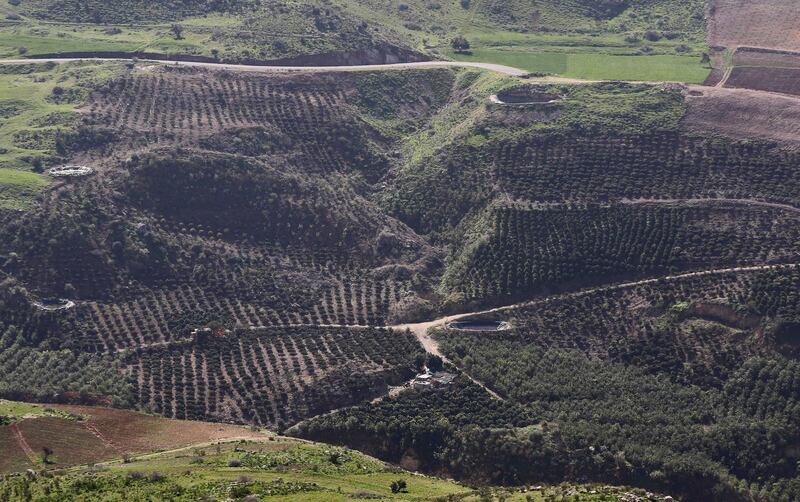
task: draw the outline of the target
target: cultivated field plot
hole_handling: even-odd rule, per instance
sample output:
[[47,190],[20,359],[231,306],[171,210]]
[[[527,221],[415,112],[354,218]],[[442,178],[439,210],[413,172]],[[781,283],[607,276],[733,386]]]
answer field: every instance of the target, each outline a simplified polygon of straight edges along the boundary
[[520,199],[545,202],[619,200],[625,198],[691,198],[700,197],[765,198],[775,201],[798,202],[796,187],[800,187],[800,175],[794,167],[798,160],[797,155],[777,149],[773,145],[756,143],[735,143],[707,138],[697,138],[680,134],[664,133],[651,135],[632,136],[558,135],[533,137],[522,141],[510,141],[499,143],[492,152],[495,163],[495,175],[501,189]]
[[[270,74],[218,71],[184,68],[157,67],[134,72],[99,87],[80,110],[86,118],[98,126],[111,128],[127,139],[130,147],[138,148],[162,145],[192,145],[211,150],[254,156],[273,155],[289,156],[312,172],[351,171],[354,164],[367,164],[368,168],[379,168],[380,159],[369,148],[373,142],[382,142],[381,134],[362,120],[361,114],[379,112],[403,122],[421,120],[446,98],[453,75],[449,70],[417,71],[404,72],[402,76],[366,74]],[[396,78],[408,88],[391,96],[381,95],[383,88],[393,83]]]
[[381,395],[389,385],[398,385],[413,376],[417,357],[424,353],[412,334],[376,328],[351,328],[298,327],[282,329],[272,328],[221,336],[213,333],[201,334],[192,341],[135,349],[126,358],[127,372],[134,383],[138,407],[174,418],[209,419],[264,425],[280,428],[290,425],[301,419]]
[[743,204],[700,202],[694,204],[677,202],[673,205],[654,202],[582,208],[548,207],[537,209],[523,205],[494,208],[488,217],[491,226],[481,243],[461,254],[458,265],[452,267],[444,281],[470,299],[520,297],[547,290],[557,285],[607,283],[644,275],[662,275],[669,272],[771,262],[800,262],[800,213],[772,208],[749,207]]
[[745,48],[740,48],[735,53],[732,60],[733,66],[741,66],[750,67],[755,66],[769,68],[800,68],[800,53],[787,51],[749,49]]
[[[514,326],[510,331],[474,334],[444,330],[435,335],[445,356],[506,399],[505,404],[517,404],[535,416],[541,432],[530,438],[530,448],[517,465],[521,477],[531,462],[543,462],[542,469],[559,471],[548,458],[542,459],[535,445],[551,434],[552,420],[558,423],[557,437],[568,445],[614,444],[632,466],[662,464],[668,477],[675,476],[673,494],[685,489],[686,470],[673,471],[667,459],[686,454],[705,461],[683,464],[688,471],[705,472],[716,481],[692,483],[697,492],[724,489],[737,494],[737,485],[770,472],[774,477],[757,481],[767,500],[792,500],[796,491],[796,452],[785,449],[800,439],[798,407],[800,367],[796,358],[800,340],[800,329],[793,319],[799,306],[800,269],[793,267],[772,270],[731,272],[661,279],[638,285],[605,288],[547,299],[503,312]],[[520,435],[510,430],[507,443],[521,453]],[[364,428],[372,427],[369,416],[381,411],[382,404],[365,410]],[[695,500],[728,500],[740,497],[707,495]],[[775,442],[756,440],[777,433]],[[616,464],[612,461],[603,470],[613,471]]]
[[83,334],[76,343],[84,349],[105,352],[182,339],[193,327],[204,327],[210,323],[218,323],[227,330],[240,327],[249,329],[274,326],[311,325],[344,325],[381,326],[387,324],[386,313],[392,305],[400,300],[400,286],[393,282],[367,282],[346,276],[338,280],[330,287],[320,291],[315,303],[304,306],[294,302],[283,307],[271,298],[281,293],[273,288],[263,290],[264,296],[259,298],[255,283],[252,290],[212,289],[186,285],[174,289],[150,291],[131,301],[116,303],[86,303],[76,310],[75,319]]
[[800,68],[773,68],[751,67],[737,67],[733,69],[725,83],[725,87],[736,88],[754,89],[771,92],[796,95],[800,95]]
[[165,139],[171,143],[178,139],[195,140],[227,128],[239,128],[261,126],[272,127],[274,132],[294,136],[309,136],[321,129],[342,122],[344,99],[343,91],[334,85],[307,83],[278,76],[268,77],[231,73],[201,72],[188,69],[171,69],[167,71],[156,71],[155,75],[133,75],[112,81],[94,93],[89,103],[83,111],[101,124],[141,132],[153,132],[157,138],[168,135]]
[[0,426],[0,446],[4,455],[0,455],[0,473],[17,472],[25,470],[33,465],[26,454],[26,451],[19,446],[17,439],[17,432],[13,430],[10,426]]
[[69,418],[53,416],[41,416],[18,419],[9,425],[0,426],[0,474],[22,471],[27,468],[39,468],[45,465],[42,461],[44,448],[51,450],[47,466],[61,468],[79,464],[92,463],[120,457],[124,454],[141,454],[163,449],[178,448],[192,444],[236,438],[263,438],[261,434],[242,427],[204,422],[171,420],[124,410],[83,406],[53,405],[52,408],[74,415]]
[[682,123],[688,131],[705,134],[717,134],[738,140],[749,139],[771,140],[795,148],[800,144],[800,99],[787,95],[781,95],[750,90],[700,87],[690,87],[691,94],[687,98],[687,111]]
[[723,86],[730,88],[744,88],[777,93],[796,95],[800,94],[800,85],[797,81],[800,77],[800,53],[794,53],[775,51],[740,49],[734,55],[732,63],[733,67]]
[[710,5],[711,19],[709,23],[709,41],[711,45],[729,47],[746,46],[794,50],[800,50],[800,13],[794,0],[763,0],[756,2],[745,0],[711,0]]
[[[793,326],[789,316],[798,308],[797,281],[800,270],[792,265],[772,270],[707,274],[655,281],[633,286],[601,288],[584,293],[574,293],[533,302],[505,313],[513,327],[511,331],[468,336],[452,331],[446,331],[437,336],[447,347],[446,353],[463,359],[465,353],[458,353],[459,341],[470,339],[488,348],[492,341],[523,342],[544,350],[556,349],[581,352],[590,357],[644,368],[649,372],[666,373],[679,380],[700,385],[719,385],[748,358],[794,353],[796,340],[782,339],[782,320]],[[789,330],[796,339],[799,333]]]

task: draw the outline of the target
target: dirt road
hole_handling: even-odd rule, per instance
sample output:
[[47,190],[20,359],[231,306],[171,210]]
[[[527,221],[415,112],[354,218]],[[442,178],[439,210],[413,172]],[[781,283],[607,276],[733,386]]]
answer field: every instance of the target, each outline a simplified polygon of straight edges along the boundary
[[519,308],[537,305],[558,299],[580,297],[603,291],[612,291],[634,287],[647,284],[655,284],[661,281],[672,282],[688,278],[740,272],[751,272],[755,271],[800,268],[800,263],[748,266],[709,270],[686,273],[603,286],[571,292],[485,310],[447,316],[435,320],[412,324],[404,324],[390,327],[399,331],[407,329],[414,333],[427,352],[441,357],[446,360],[440,350],[437,342],[430,334],[431,328],[439,327],[453,321],[472,316],[500,313]]
[[[503,65],[487,63],[471,62],[442,61],[363,65],[327,66],[285,66],[249,65],[221,63],[175,61],[152,59],[138,59],[137,61],[147,63],[160,63],[175,66],[224,69],[236,71],[265,72],[323,72],[346,71],[385,70],[420,68],[455,67],[477,68],[496,72],[512,76],[521,76],[528,75],[528,71]],[[35,59],[0,59],[0,64],[27,64],[41,62],[63,63],[81,61],[133,61],[133,59],[123,58],[39,58]]]
[[622,199],[620,203],[626,205],[646,205],[650,204],[657,205],[707,205],[717,203],[723,203],[762,207],[796,213],[800,213],[800,208],[786,204],[749,199],[731,198],[702,198],[670,199],[638,198],[636,199]]

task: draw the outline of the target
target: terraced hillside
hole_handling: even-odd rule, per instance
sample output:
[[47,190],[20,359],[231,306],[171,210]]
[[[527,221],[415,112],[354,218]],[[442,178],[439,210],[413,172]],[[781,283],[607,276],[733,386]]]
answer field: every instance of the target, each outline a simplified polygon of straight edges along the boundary
[[[701,500],[793,497],[796,489],[792,375],[796,349],[798,222],[797,152],[777,141],[732,139],[689,127],[694,88],[675,84],[551,83],[454,68],[345,72],[241,72],[133,62],[27,66],[6,85],[45,85],[17,104],[28,111],[8,124],[25,138],[49,130],[53,141],[19,145],[4,155],[10,169],[40,177],[43,186],[23,203],[0,208],[0,396],[34,401],[114,405],[176,418],[252,424],[347,444],[410,467],[480,483],[516,484],[566,480],[632,484]],[[511,322],[511,331],[478,335],[447,330],[433,338],[392,326],[428,321],[444,314],[528,300],[535,303],[503,312]],[[438,393],[390,388],[422,386],[417,373],[439,369],[444,355],[445,370],[462,374]],[[58,103],[71,122],[56,126],[38,121],[53,111],[43,103]],[[88,165],[87,175],[66,178],[45,169],[66,164]],[[763,389],[752,389],[744,368],[765,373]],[[595,6],[584,15],[616,18]],[[657,446],[648,437],[653,430],[663,439]]]
[[[368,456],[348,449],[260,433],[241,438],[209,436],[210,441],[172,450],[142,455],[129,455],[125,459],[41,474],[13,474],[0,478],[0,498],[13,500],[29,496],[35,499],[69,498],[75,500],[95,500],[99,498],[126,497],[137,499],[168,499],[178,501],[191,501],[204,498],[224,498],[230,500],[247,500],[278,497],[282,500],[303,502],[311,500],[344,501],[359,499],[405,500],[422,501],[452,498],[474,502],[487,497],[501,497],[511,500],[529,497],[539,500],[570,494],[571,499],[582,502],[598,502],[614,498],[646,496],[645,489],[584,484],[514,488],[473,489],[451,481],[409,473]],[[51,455],[49,461],[61,465],[62,456]],[[102,409],[85,410],[102,413]]]
[[666,489],[689,500],[746,500],[754,495],[763,500],[791,500],[797,496],[796,460],[797,423],[797,266],[759,271],[734,271],[677,277],[557,296],[489,314],[484,318],[508,320],[511,330],[473,333],[452,328],[434,332],[441,352],[452,362],[499,394],[495,400],[468,380],[443,391],[411,391],[376,404],[367,404],[305,422],[293,431],[303,436],[352,445],[388,459],[485,483],[521,484],[533,479],[593,479]]
[[[265,439],[265,434],[239,426],[171,420],[129,411],[97,407],[75,406],[43,406],[20,402],[0,400],[0,445],[4,453],[0,463],[0,474],[4,475],[48,466],[62,469],[74,466],[151,453],[157,450],[167,450],[184,448],[196,444],[244,439]],[[49,451],[45,460],[45,448]],[[8,490],[4,496],[9,497]]]
[[309,328],[265,329],[249,334],[241,333],[216,339],[214,334],[185,343],[138,348],[126,358],[127,372],[133,381],[138,404],[144,408],[169,417],[197,419],[206,418],[282,428],[303,418],[316,415],[337,407],[376,397],[387,391],[387,385],[400,385],[416,373],[415,363],[424,353],[414,337],[409,334],[367,328],[351,330],[313,327]]
[[590,206],[582,208],[547,206],[540,208],[514,205],[494,207],[489,212],[486,234],[475,239],[456,260],[443,281],[452,289],[461,292],[467,300],[490,297],[520,298],[537,291],[546,291],[558,284],[564,285],[619,281],[636,275],[662,275],[674,271],[749,264],[760,261],[793,263],[800,261],[796,244],[800,227],[797,213],[776,208],[720,203],[672,205],[652,201],[639,204],[633,203],[611,206]]

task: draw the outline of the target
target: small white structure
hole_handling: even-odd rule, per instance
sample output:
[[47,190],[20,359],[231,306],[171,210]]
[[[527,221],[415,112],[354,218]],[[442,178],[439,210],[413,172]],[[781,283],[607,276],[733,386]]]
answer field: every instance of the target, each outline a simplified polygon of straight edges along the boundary
[[70,309],[76,305],[73,301],[64,299],[50,299],[45,299],[38,301],[34,301],[32,302],[34,306],[42,310],[49,311],[54,311]]
[[58,177],[80,177],[89,175],[94,172],[92,168],[86,166],[70,165],[55,167],[48,170],[48,172],[51,176]]
[[412,387],[419,390],[422,389],[430,389],[441,390],[452,384],[456,376],[455,374],[444,371],[439,371],[434,373],[426,373],[416,376],[412,382]]

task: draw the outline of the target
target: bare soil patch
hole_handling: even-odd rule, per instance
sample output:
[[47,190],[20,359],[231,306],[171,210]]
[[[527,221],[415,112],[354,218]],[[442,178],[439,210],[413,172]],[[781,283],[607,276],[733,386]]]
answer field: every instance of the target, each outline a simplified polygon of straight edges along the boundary
[[709,5],[709,45],[726,47],[747,46],[773,48],[789,50],[800,50],[800,11],[796,0],[761,0],[757,2],[750,0],[710,0]]
[[29,461],[25,452],[19,445],[11,426],[2,426],[0,429],[0,456],[0,473],[24,471],[23,470],[33,467]]
[[264,435],[239,426],[195,421],[172,420],[118,409],[78,406],[57,406],[63,410],[88,417],[87,422],[107,441],[123,451],[131,453],[142,453],[162,449],[172,449],[196,443],[243,437],[262,438]]
[[775,51],[755,50],[749,50],[745,48],[738,49],[733,58],[733,62],[734,66],[753,66],[773,68],[800,68],[800,53]]
[[[27,418],[11,426],[0,426],[0,473],[18,472],[28,468],[42,468],[43,464],[34,465],[29,458],[31,453],[38,460],[45,446],[53,451],[51,467],[58,468],[118,458],[124,453],[138,454],[167,449],[175,449],[195,444],[242,438],[258,439],[266,436],[243,427],[224,424],[166,419],[125,410],[83,406],[60,405],[55,407],[86,418],[76,421],[55,417]],[[27,453],[20,445],[19,438],[15,436],[14,426],[32,451]]]
[[534,87],[528,86],[523,87],[516,87],[502,90],[492,97],[492,101],[499,104],[518,105],[551,104],[560,101],[564,98],[556,94],[542,91]]
[[724,86],[724,87],[760,90],[785,94],[800,95],[800,68],[748,67],[734,67]]
[[45,446],[53,451],[53,465],[60,467],[86,463],[115,456],[116,452],[97,438],[78,421],[73,421],[52,417],[42,417],[26,419],[18,423],[19,429],[32,450],[40,456]]
[[714,88],[691,86],[687,97],[688,109],[683,121],[684,127],[693,131],[716,134],[736,139],[751,139],[756,138],[775,141],[794,148],[800,147],[800,99],[792,96],[785,96],[752,90]]

